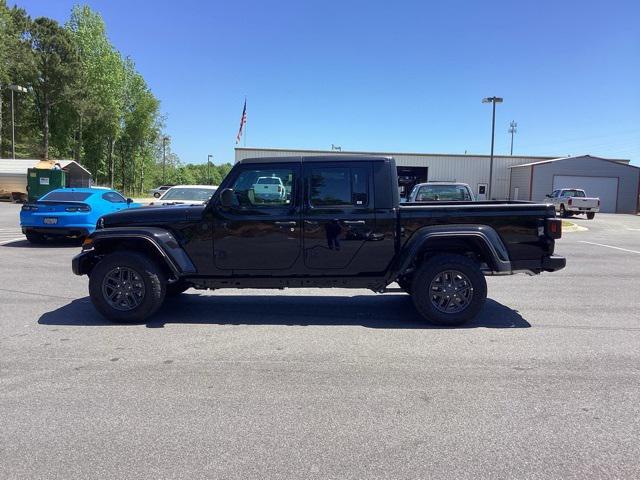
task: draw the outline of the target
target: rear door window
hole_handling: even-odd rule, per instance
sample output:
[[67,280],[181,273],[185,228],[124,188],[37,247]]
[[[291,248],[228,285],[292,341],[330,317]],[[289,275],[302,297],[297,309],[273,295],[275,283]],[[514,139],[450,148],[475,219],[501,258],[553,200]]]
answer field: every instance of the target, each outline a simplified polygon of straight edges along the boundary
[[369,170],[368,166],[338,167],[325,166],[319,167],[311,167],[309,178],[309,189],[308,193],[309,203],[312,207],[337,207],[342,206],[367,207],[369,203]]

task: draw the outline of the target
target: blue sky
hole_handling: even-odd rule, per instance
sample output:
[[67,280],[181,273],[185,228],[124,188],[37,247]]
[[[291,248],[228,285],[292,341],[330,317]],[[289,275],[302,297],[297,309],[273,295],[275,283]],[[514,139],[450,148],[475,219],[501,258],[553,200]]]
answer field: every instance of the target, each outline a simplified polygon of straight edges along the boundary
[[[130,55],[160,101],[174,150],[184,162],[203,163],[210,152],[217,163],[231,160],[245,94],[248,100],[247,146],[329,149],[332,143],[348,150],[460,153],[489,153],[491,108],[480,100],[494,94],[505,98],[497,110],[495,152],[506,155],[509,149],[508,123],[515,119],[519,125],[513,153],[533,155],[589,154],[630,159],[640,166],[640,3],[636,1],[431,1],[252,1],[181,1],[93,0],[86,2],[104,17],[111,42],[125,55]],[[48,16],[65,23],[74,1],[24,0],[16,2],[33,16]]]

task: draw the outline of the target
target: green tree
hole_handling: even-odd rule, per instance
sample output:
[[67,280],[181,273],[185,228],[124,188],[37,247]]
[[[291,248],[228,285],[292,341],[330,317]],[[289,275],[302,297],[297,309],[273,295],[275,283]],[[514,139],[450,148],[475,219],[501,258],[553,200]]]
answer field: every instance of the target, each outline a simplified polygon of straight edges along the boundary
[[[35,57],[35,72],[32,82],[37,112],[42,126],[42,147],[41,154],[44,159],[48,159],[53,125],[58,155],[66,153],[68,133],[71,123],[68,117],[74,111],[65,104],[73,103],[73,97],[76,93],[77,72],[79,67],[77,55],[68,32],[52,19],[41,17],[32,22],[30,34],[31,47]],[[56,116],[56,122],[51,125],[52,110],[59,109]]]
[[123,108],[125,73],[123,61],[120,55],[107,38],[105,25],[102,17],[87,6],[75,6],[66,27],[70,34],[79,59],[80,65],[78,83],[78,91],[82,93],[76,97],[75,106],[77,117],[75,140],[74,157],[77,161],[82,161],[99,177],[111,179],[113,170],[113,150],[119,134]]

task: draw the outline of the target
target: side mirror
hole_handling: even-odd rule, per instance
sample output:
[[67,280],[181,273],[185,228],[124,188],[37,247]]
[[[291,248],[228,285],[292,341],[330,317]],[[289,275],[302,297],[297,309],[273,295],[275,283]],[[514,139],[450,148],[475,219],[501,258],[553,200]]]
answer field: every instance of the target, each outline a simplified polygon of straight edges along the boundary
[[126,199],[127,205],[131,205],[129,204],[133,203],[133,199],[132,198],[128,198]]
[[545,198],[551,198],[551,194],[547,194],[546,193]]
[[220,202],[221,206],[225,208],[229,208],[233,206],[234,198],[234,192],[231,188],[227,188],[223,190],[222,189],[220,196]]

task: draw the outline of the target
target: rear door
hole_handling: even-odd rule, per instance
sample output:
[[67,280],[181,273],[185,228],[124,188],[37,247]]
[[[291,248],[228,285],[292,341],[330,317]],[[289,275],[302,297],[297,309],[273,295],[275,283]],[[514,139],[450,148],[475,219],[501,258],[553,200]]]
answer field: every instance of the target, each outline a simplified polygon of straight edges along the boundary
[[341,162],[304,162],[303,171],[305,189],[303,213],[303,250],[305,268],[316,275],[346,275],[357,273],[354,259],[362,253],[363,247],[375,228],[375,213],[373,203],[372,163],[367,161]]
[[[230,186],[234,192],[234,205],[227,209],[219,206],[215,208],[213,249],[216,268],[225,270],[242,271],[247,274],[251,271],[259,271],[264,274],[287,270],[293,266],[300,254],[301,244],[301,215],[299,209],[299,189],[300,163],[287,162],[279,164],[249,164],[237,170]],[[258,178],[278,178],[280,184],[285,191],[274,194],[272,190],[261,192]]]

